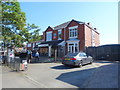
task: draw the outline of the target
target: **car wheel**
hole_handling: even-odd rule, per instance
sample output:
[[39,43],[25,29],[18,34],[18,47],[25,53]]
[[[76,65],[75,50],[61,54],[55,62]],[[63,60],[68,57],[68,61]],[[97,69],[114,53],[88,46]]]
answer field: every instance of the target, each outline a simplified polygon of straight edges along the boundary
[[79,63],[79,67],[82,67],[83,64],[82,61]]

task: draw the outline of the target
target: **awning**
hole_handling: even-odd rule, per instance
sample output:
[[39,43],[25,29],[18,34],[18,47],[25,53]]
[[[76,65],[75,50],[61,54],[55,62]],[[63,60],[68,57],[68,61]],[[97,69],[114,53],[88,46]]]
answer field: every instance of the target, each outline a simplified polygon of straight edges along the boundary
[[42,47],[49,46],[55,47],[59,45],[58,44],[62,42],[64,40],[52,40],[54,41],[50,41],[40,42],[42,43],[38,45],[38,47]]

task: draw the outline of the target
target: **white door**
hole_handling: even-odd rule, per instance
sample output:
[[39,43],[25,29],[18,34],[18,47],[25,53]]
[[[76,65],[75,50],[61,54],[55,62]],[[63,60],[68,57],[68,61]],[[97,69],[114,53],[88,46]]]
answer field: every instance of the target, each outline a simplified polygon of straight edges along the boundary
[[69,44],[69,51],[70,53],[74,53],[74,44]]

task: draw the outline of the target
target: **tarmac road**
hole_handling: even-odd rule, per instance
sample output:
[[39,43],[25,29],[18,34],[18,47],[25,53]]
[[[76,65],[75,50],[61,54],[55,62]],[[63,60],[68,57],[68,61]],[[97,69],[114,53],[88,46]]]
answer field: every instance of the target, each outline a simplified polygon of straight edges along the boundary
[[[9,68],[3,67],[2,80],[2,87],[5,88],[117,88],[118,86],[118,63],[105,61],[99,61],[95,62],[91,65],[86,65],[80,68],[76,68],[66,67],[59,63],[40,63],[30,64],[28,65],[28,69],[27,71],[19,72],[20,73],[15,72],[11,72]],[[104,82],[105,84],[102,83]]]

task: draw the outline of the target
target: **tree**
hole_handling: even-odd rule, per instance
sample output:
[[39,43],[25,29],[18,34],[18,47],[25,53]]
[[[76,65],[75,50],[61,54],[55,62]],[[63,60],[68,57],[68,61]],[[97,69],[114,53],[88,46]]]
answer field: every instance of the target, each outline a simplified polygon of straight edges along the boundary
[[31,24],[27,24],[26,28],[20,32],[20,34],[24,39],[24,41],[28,43],[36,41],[39,41],[41,38],[39,33],[40,29],[39,27],[34,24],[29,25]]
[[12,43],[12,42],[17,46],[21,46],[21,42],[22,38],[19,34],[20,31],[24,29],[26,21],[25,14],[25,13],[21,11],[19,2],[10,2],[0,1],[0,3],[2,7],[2,10],[0,7],[2,14],[2,19],[0,23],[0,27],[2,28],[1,33],[2,37],[1,38],[6,46],[7,43]]
[[12,2],[0,1],[0,6],[1,4],[2,8],[0,8],[1,13],[0,14],[2,14],[1,17],[2,15],[2,20],[0,21],[1,33],[0,40],[1,38],[4,43],[4,47],[5,46],[9,44],[13,44],[18,47],[21,47],[22,46],[24,42],[31,42],[40,40],[41,38],[39,34],[40,29],[39,28],[39,27],[33,24],[32,25],[28,24],[26,24],[26,20],[25,13],[21,11],[19,2],[15,1],[17,2]]

